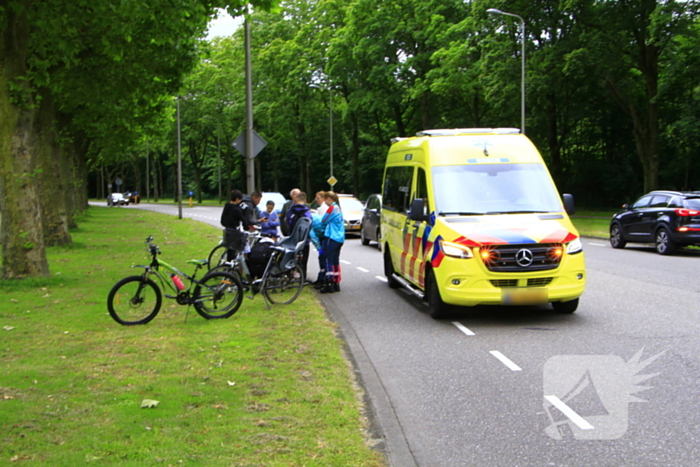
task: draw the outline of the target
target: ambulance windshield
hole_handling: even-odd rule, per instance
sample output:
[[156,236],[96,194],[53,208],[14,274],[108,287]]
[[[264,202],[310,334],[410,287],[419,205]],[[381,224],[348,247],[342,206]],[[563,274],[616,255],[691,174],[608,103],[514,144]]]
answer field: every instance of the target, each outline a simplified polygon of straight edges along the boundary
[[437,215],[477,215],[562,212],[563,208],[555,188],[544,165],[531,163],[523,164],[500,163],[496,164],[471,164],[459,166],[437,166],[432,169],[432,183],[435,193],[435,204]]

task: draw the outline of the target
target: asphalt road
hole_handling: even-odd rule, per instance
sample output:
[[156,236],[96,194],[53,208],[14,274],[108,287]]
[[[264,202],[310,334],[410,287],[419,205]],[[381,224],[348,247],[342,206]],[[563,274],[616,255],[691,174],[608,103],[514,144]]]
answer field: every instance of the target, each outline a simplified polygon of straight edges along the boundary
[[[381,255],[374,246],[362,246],[359,239],[349,238],[341,253],[343,281],[341,293],[322,295],[322,300],[339,323],[364,386],[380,442],[393,466],[451,467],[460,466],[700,466],[700,360],[700,284],[698,278],[699,252],[689,252],[666,258],[643,246],[614,250],[604,240],[584,239],[588,284],[576,314],[558,315],[546,307],[479,307],[463,310],[450,320],[436,321],[430,318],[422,301],[402,291],[389,289],[383,278]],[[185,208],[184,215],[218,226],[219,208]],[[174,214],[177,209],[158,205],[155,209]]]

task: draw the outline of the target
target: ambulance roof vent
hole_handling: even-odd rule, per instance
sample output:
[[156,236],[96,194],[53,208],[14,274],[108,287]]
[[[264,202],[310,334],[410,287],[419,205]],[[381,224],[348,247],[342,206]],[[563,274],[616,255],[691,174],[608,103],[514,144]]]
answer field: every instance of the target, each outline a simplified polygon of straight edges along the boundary
[[516,128],[460,128],[458,129],[442,129],[426,130],[418,132],[415,136],[451,136],[458,135],[481,134],[521,134],[520,130]]

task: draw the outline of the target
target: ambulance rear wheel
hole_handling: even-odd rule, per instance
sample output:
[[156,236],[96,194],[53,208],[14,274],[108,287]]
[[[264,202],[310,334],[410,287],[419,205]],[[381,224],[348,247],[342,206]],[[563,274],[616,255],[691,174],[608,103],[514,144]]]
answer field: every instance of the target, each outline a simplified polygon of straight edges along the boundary
[[450,316],[449,310],[450,306],[442,301],[433,270],[429,269],[427,273],[425,285],[425,290],[429,313],[433,319],[444,319]]
[[387,282],[390,288],[395,289],[399,288],[401,284],[394,278],[394,273],[395,273],[388,246],[385,246],[384,261],[384,269],[385,275],[387,279]]

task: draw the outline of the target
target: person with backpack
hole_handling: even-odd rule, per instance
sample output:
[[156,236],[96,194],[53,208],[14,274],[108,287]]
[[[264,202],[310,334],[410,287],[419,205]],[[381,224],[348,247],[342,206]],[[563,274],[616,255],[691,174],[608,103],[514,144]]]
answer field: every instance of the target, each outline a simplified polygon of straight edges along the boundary
[[[310,208],[306,205],[307,197],[306,193],[300,191],[293,199],[294,204],[290,206],[286,214],[285,223],[287,227],[287,232],[291,235],[298,220],[303,217],[306,217],[313,220]],[[304,277],[306,277],[307,266],[310,247],[309,246],[309,241],[307,240],[302,252],[302,256],[300,265],[304,274]]]

